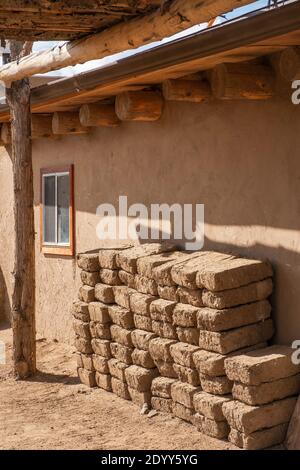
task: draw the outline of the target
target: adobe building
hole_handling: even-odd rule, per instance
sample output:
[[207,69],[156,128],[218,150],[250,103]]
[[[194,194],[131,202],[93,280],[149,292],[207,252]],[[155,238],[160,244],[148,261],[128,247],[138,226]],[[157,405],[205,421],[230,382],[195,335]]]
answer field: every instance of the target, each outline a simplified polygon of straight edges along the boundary
[[[151,203],[205,204],[205,249],[228,251],[249,257],[270,260],[275,271],[275,286],[272,304],[277,334],[276,343],[288,344],[300,337],[299,311],[300,307],[300,200],[299,196],[300,168],[298,141],[300,130],[300,107],[292,103],[291,81],[285,79],[280,59],[282,51],[300,45],[300,6],[297,2],[278,9],[208,29],[138,53],[105,67],[37,87],[32,92],[32,125],[35,207],[36,253],[36,318],[38,335],[71,343],[73,336],[70,308],[80,285],[79,271],[76,265],[76,254],[98,248],[101,244],[96,232],[99,219],[95,211],[101,203],[110,203],[117,206],[119,195],[128,195],[128,204],[142,203],[149,207]],[[2,289],[1,314],[9,319],[14,251],[13,188],[8,105],[1,105],[0,112],[2,146],[0,152],[0,282]]]

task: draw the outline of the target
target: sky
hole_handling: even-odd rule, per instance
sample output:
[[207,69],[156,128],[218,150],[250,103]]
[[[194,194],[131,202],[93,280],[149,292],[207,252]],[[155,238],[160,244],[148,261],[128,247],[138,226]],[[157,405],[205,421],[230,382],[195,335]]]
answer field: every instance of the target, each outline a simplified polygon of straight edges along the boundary
[[[122,58],[127,57],[141,51],[157,46],[157,45],[171,41],[177,38],[185,36],[199,31],[207,26],[207,22],[193,27],[172,36],[161,41],[150,44],[131,51],[127,51],[112,55],[99,60],[95,60],[91,61],[71,67],[66,68],[46,74],[46,75],[62,77],[65,76],[70,77],[82,72],[96,68],[103,67],[116,61]],[[230,20],[248,13],[254,10],[267,6],[269,0],[259,0],[248,5],[234,10],[224,15],[218,19],[216,24],[219,24],[227,20]],[[38,42],[34,43],[33,51],[39,51],[48,49],[58,44],[64,44],[64,41],[60,42],[45,42]]]

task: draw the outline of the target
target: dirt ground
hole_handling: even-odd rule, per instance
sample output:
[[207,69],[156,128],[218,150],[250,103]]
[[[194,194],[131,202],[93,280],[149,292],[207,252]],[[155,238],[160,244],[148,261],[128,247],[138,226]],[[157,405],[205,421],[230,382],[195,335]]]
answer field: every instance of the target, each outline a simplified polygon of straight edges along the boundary
[[79,383],[76,373],[75,357],[73,348],[57,342],[50,342],[40,338],[37,344],[38,374],[32,379],[25,381],[15,381],[12,376],[11,369],[12,336],[9,327],[1,325],[0,330],[0,339],[6,343],[6,365],[0,365],[0,449],[106,449],[110,450],[121,449],[151,449],[180,450],[195,449],[199,450],[236,449],[228,443],[201,435],[193,426],[167,414],[159,414],[151,418],[140,414],[137,406],[101,389],[91,389]]

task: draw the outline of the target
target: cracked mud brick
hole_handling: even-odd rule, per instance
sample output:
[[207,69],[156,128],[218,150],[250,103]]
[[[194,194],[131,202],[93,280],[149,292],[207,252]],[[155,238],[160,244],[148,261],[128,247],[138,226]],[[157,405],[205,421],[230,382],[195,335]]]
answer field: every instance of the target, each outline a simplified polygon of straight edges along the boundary
[[158,295],[157,287],[157,283],[152,279],[147,278],[147,277],[136,274],[135,277],[135,285],[134,283],[135,288],[138,292],[146,294],[150,294],[154,296]]
[[297,397],[291,397],[276,401],[270,404],[258,406],[250,406],[235,400],[223,404],[222,409],[225,417],[231,427],[246,434],[250,434],[261,429],[270,428],[289,421],[296,405]]
[[111,321],[108,312],[108,305],[101,302],[92,302],[88,304],[88,309],[91,321],[99,322],[103,324],[107,324],[111,323]]
[[131,311],[138,315],[141,315],[149,317],[150,315],[150,307],[153,301],[157,300],[154,296],[137,292],[133,292],[130,296],[130,307]]
[[230,429],[226,421],[216,421],[200,414],[196,413],[193,418],[193,423],[201,433],[219,439],[223,439],[227,437]]
[[174,378],[162,377],[157,377],[153,379],[151,386],[151,391],[153,396],[156,396],[162,398],[171,398],[171,386],[174,382],[178,381]]
[[195,328],[186,328],[177,326],[176,329],[176,333],[178,338],[180,342],[184,342],[193,345],[199,345],[199,329]]
[[76,335],[77,335],[86,339],[86,340],[90,340],[91,338],[91,336],[88,322],[83,322],[79,320],[74,320],[73,323],[73,329]]
[[96,338],[98,337],[97,334],[96,328],[97,322],[93,321],[89,322],[90,337],[91,336],[92,338]]
[[199,351],[199,347],[188,344],[182,342],[178,342],[173,344],[170,346],[170,354],[174,361],[174,362],[183,366],[191,368],[195,368],[194,356],[193,356],[196,351]]
[[121,344],[115,342],[111,342],[110,345],[111,355],[118,360],[127,364],[130,365],[132,364],[132,355],[133,349],[129,347],[121,345]]
[[111,380],[111,376],[108,374],[103,374],[99,372],[96,372],[95,377],[96,383],[98,387],[110,392],[112,391]]
[[265,404],[294,395],[299,395],[300,391],[300,374],[287,377],[270,382],[261,383],[260,385],[248,385],[238,382],[234,382],[232,392],[233,398],[249,405],[260,405]]
[[119,278],[121,282],[130,288],[135,288],[135,275],[122,270],[120,270],[118,271],[119,275]]
[[174,251],[172,252],[167,252],[159,254],[150,255],[150,256],[143,257],[137,260],[137,271],[139,275],[145,276],[149,278],[154,279],[153,270],[169,262],[178,260],[179,258],[183,256],[183,253],[179,251]]
[[177,375],[178,379],[182,382],[188,383],[191,385],[195,386],[199,386],[200,384],[200,380],[199,375],[196,369],[189,368],[178,364],[174,363],[173,367],[175,372]]
[[141,407],[145,404],[151,405],[151,393],[148,391],[141,392],[135,389],[128,386],[128,392],[133,403]]
[[174,325],[185,327],[196,327],[197,325],[197,317],[196,317],[198,310],[198,308],[187,304],[182,304],[178,303],[175,307],[173,313],[173,321]]
[[115,302],[114,296],[113,287],[104,284],[98,283],[95,287],[95,298],[100,301],[107,304],[111,304]]
[[121,327],[127,329],[132,329],[134,326],[133,315],[131,311],[123,307],[121,307],[117,305],[111,305],[108,310],[110,318],[112,322],[113,323],[120,326]]
[[86,369],[80,368],[78,368],[78,375],[81,382],[91,388],[96,386],[95,376],[95,372]]
[[182,403],[173,402],[172,405],[172,411],[173,415],[179,418],[188,422],[193,423],[193,418],[194,414],[193,410],[181,404]]
[[233,384],[233,382],[229,380],[227,376],[226,375],[222,376],[211,377],[211,376],[200,373],[200,377],[201,385],[202,388],[205,392],[217,395],[225,395],[231,393]]
[[131,398],[128,391],[128,387],[127,384],[121,381],[114,377],[111,377],[111,384],[113,393],[120,397],[121,398],[128,400],[131,400]]
[[152,320],[158,321],[162,321],[172,323],[173,317],[173,311],[176,305],[176,302],[174,302],[162,299],[157,299],[152,302],[150,306],[150,316]]
[[241,287],[224,291],[214,292],[203,290],[202,298],[205,306],[212,308],[219,309],[223,309],[232,307],[257,301],[266,299],[271,295],[273,288],[273,284],[271,278],[261,281],[257,282]]
[[177,288],[177,293],[178,301],[181,303],[185,304],[189,304],[196,307],[201,307],[203,306],[202,295],[202,290],[200,289],[190,289],[183,287],[178,286],[180,287]]
[[122,269],[128,272],[135,274],[137,273],[137,262],[140,258],[154,254],[157,254],[165,252],[174,251],[175,249],[175,245],[168,242],[164,243],[151,243],[140,245],[119,253],[117,256],[117,265]]
[[98,272],[93,272],[81,271],[80,275],[82,284],[89,285],[87,286],[95,287],[96,284],[100,282],[100,277]]
[[92,348],[94,353],[104,357],[109,358],[111,357],[110,345],[110,341],[108,340],[94,339],[93,338],[91,342]]
[[132,342],[135,348],[147,351],[149,350],[149,342],[157,336],[154,333],[143,330],[137,329],[133,330],[132,329],[131,336]]
[[196,252],[190,255],[189,259],[187,259],[183,262],[176,265],[172,268],[171,273],[173,281],[180,286],[185,287],[192,289],[199,287],[196,282],[196,277],[199,271],[204,269],[208,265],[228,258],[231,256],[221,253],[200,251],[202,252]]
[[133,316],[135,328],[141,330],[152,332],[152,321],[150,317],[148,317],[141,315],[134,314]]
[[232,399],[231,395],[224,396],[220,396],[211,394],[204,391],[200,391],[194,395],[193,402],[195,411],[200,414],[210,419],[217,421],[225,421],[225,418],[222,409],[223,404],[226,403]]
[[159,336],[163,338],[165,338],[177,340],[177,336],[176,327],[170,323],[152,320],[152,331]]
[[157,411],[163,412],[166,413],[172,413],[172,405],[173,403],[171,399],[167,398],[163,398],[155,396],[152,396],[151,401],[151,407]]
[[88,253],[78,254],[77,257],[77,264],[79,268],[85,271],[92,272],[100,271],[99,270],[100,268],[98,256],[98,252],[93,252],[95,253]]
[[78,367],[80,367],[91,371],[94,371],[94,367],[93,363],[92,356],[91,354],[81,354],[81,361],[82,365]]
[[287,346],[274,345],[263,349],[254,351],[253,351],[226,359],[225,364],[226,373],[230,379],[251,385],[258,385],[264,382],[269,382],[300,373],[300,364],[294,364],[291,356],[295,350]]
[[98,322],[96,324],[96,334],[97,338],[105,340],[110,340],[111,338],[110,328],[109,325],[104,324],[104,325]]
[[199,348],[198,352],[195,352],[193,357],[196,369],[200,372],[212,376],[219,376],[226,375],[225,368],[225,360],[229,357],[253,350],[258,349],[264,348],[268,343],[258,343],[258,344],[245,348],[240,349],[227,355],[222,354],[204,350]]
[[274,446],[283,442],[285,439],[288,427],[288,423],[284,423],[267,429],[263,429],[247,435],[231,427],[228,438],[229,442],[237,446],[246,450],[259,450]]
[[129,365],[117,359],[113,358],[108,361],[108,365],[109,373],[114,377],[123,382],[126,382],[125,374],[125,370],[129,367]]
[[90,317],[89,310],[88,308],[89,304],[81,301],[74,301],[72,305],[72,309],[71,310],[73,317],[84,322],[88,322],[90,321]]
[[91,341],[79,336],[78,336],[76,337],[75,338],[74,345],[76,349],[80,352],[84,354],[90,354],[93,352],[91,344]]
[[111,325],[110,329],[111,335],[113,342],[116,342],[124,346],[132,348],[133,344],[131,338],[131,330],[125,329],[117,325]]
[[125,370],[125,375],[127,384],[132,388],[140,392],[150,391],[151,385],[153,379],[159,375],[157,369],[146,369],[140,366],[132,365]]
[[155,365],[149,351],[145,351],[140,349],[134,349],[134,350],[132,354],[132,358],[133,364],[149,369],[155,368]]
[[80,300],[87,303],[92,302],[95,300],[95,290],[94,288],[89,286],[84,285],[79,288],[79,295],[78,293],[79,300]]
[[130,287],[124,286],[114,286],[113,289],[115,301],[115,303],[122,307],[126,308],[130,311],[130,296],[137,292],[133,289],[128,288]]
[[173,287],[168,286],[158,285],[158,293],[159,297],[165,300],[173,301],[176,302],[178,301],[177,292],[177,287],[175,286],[171,286]]
[[104,248],[99,250],[98,258],[99,260],[99,268],[111,269],[114,270],[118,268],[116,261],[117,254],[122,250],[125,250],[130,248],[134,245],[131,243],[127,243],[120,246],[118,246],[110,248]]
[[174,382],[171,386],[171,397],[174,402],[180,403],[186,407],[192,409],[194,409],[193,401],[193,397],[197,392],[201,391],[201,387],[196,387],[189,384],[178,381]]
[[162,360],[166,362],[173,362],[173,359],[170,353],[170,349],[171,345],[177,343],[175,342],[177,341],[168,339],[160,338],[153,338],[149,343],[149,351],[151,355],[151,357],[155,360]]
[[176,290],[177,288],[176,283],[172,280],[171,271],[174,266],[183,261],[190,258],[191,254],[188,254],[184,252],[172,252],[173,258],[166,262],[158,266],[153,267],[151,271],[151,277],[159,284],[163,286],[176,286]]
[[161,360],[154,359],[154,362],[156,366],[159,371],[160,375],[164,377],[175,378],[177,379],[177,375],[174,369],[174,363],[172,362],[168,362]]
[[95,354],[93,354],[92,359],[93,366],[96,371],[102,374],[107,374],[109,373],[108,364],[108,359],[105,357]]
[[121,285],[122,283],[119,277],[119,272],[118,270],[114,270],[103,268],[101,268],[99,274],[99,283],[100,281],[104,284],[105,284],[113,286],[117,285]]
[[197,285],[206,287],[209,291],[221,291],[247,285],[253,282],[262,280],[272,276],[273,272],[270,264],[262,261],[237,257],[231,257],[228,259],[221,260],[214,264],[207,266],[199,271],[196,278]]
[[262,321],[270,317],[271,311],[271,306],[269,302],[265,300],[222,310],[208,308],[199,308],[197,315],[197,327],[205,330],[218,332],[232,329]]
[[200,348],[216,352],[223,354],[227,354],[233,351],[262,342],[269,340],[274,334],[273,320],[269,319],[265,321],[220,333],[216,332],[212,332],[204,330],[200,330],[199,343]]

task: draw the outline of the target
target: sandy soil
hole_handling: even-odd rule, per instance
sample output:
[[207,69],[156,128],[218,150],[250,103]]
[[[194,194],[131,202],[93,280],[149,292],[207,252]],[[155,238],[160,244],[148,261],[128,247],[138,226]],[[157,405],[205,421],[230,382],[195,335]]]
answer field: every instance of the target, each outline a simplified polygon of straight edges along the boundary
[[0,449],[149,449],[183,450],[190,449],[236,449],[231,444],[202,435],[193,426],[167,414],[159,414],[151,418],[140,414],[137,406],[100,389],[90,389],[79,383],[76,373],[74,351],[71,347],[55,342],[50,342],[43,339],[38,339],[38,374],[32,379],[25,381],[14,381],[11,372],[11,346],[12,340],[11,331],[8,327],[0,326],[0,339],[6,343],[7,351],[6,365],[0,365]]

